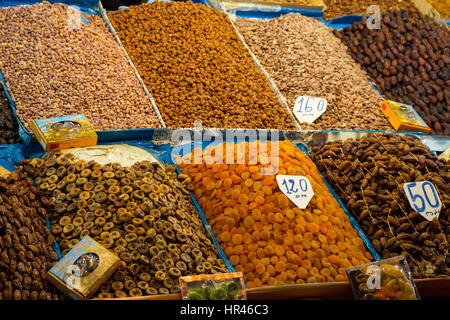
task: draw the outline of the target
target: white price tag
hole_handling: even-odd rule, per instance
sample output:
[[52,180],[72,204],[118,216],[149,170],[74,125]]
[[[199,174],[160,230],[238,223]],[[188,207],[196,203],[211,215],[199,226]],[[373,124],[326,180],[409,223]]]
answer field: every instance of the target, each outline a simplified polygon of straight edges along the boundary
[[299,96],[296,100],[294,107],[294,113],[298,120],[302,122],[312,123],[323,114],[326,110],[327,104],[327,100],[322,98],[313,97],[305,96]]
[[282,192],[297,206],[301,209],[305,209],[314,195],[314,191],[310,182],[308,178],[304,176],[284,175],[277,175],[276,178],[279,187]]
[[439,218],[440,210],[441,212],[442,203],[439,197],[435,187],[432,183],[427,181],[417,182],[405,183],[403,186],[404,191],[409,202],[412,208],[419,213],[426,219],[431,222],[435,217]]

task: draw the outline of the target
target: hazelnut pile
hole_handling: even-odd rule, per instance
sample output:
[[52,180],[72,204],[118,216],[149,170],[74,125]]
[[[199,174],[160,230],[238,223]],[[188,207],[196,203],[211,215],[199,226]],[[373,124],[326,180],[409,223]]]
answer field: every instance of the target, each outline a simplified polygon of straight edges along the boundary
[[195,4],[188,2],[157,2],[108,13],[109,18],[123,44],[153,97],[166,125],[172,127],[194,127],[194,121],[201,121],[204,127],[234,128],[295,129],[288,111],[283,108],[263,73],[257,67],[235,31],[229,19],[225,14],[201,4]]
[[30,120],[84,113],[96,130],[127,129],[149,127],[161,127],[150,102],[126,58],[125,54],[100,17],[87,15],[60,3],[52,5],[46,1],[33,5],[0,8],[0,67],[6,80],[8,88],[17,107],[17,115],[27,128]]

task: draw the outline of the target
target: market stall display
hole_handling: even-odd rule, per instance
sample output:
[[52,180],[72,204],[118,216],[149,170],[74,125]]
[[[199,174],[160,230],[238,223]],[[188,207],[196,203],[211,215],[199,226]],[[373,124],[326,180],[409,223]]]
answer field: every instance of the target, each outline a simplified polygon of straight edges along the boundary
[[32,5],[0,8],[0,68],[4,76],[16,108],[16,113],[26,128],[30,120],[83,113],[91,122],[96,130],[123,129],[153,127],[161,127],[150,100],[146,95],[125,55],[100,16],[86,15],[77,10],[63,4],[52,4],[45,2]]
[[433,6],[433,8],[437,10],[441,16],[441,18],[449,18],[450,16],[450,1],[448,0],[427,0],[428,3]]
[[176,174],[174,166],[161,167],[158,162],[140,161],[129,167],[123,167],[117,163],[101,165],[93,161],[80,160],[74,161],[71,153],[60,154],[46,153],[42,159],[24,160],[20,163],[29,166],[36,185],[49,199],[49,213],[52,230],[64,255],[80,241],[84,236],[88,235],[105,247],[118,255],[122,262],[119,268],[94,296],[106,298],[175,293],[179,292],[178,278],[183,275],[222,272],[228,272],[223,260],[217,257],[218,251],[192,205],[189,193],[191,186],[186,176]]
[[[188,175],[192,181],[196,198],[211,226],[225,253],[237,271],[243,272],[247,286],[251,288],[260,286],[338,281],[344,281],[346,277],[345,268],[371,261],[372,257],[347,216],[336,200],[331,194],[314,164],[307,155],[290,142],[286,140],[278,142],[267,142],[267,151],[269,155],[279,147],[279,167],[267,165],[263,155],[255,156],[254,152],[264,144],[258,142],[231,144],[231,150],[226,150],[226,143],[207,147],[203,152],[203,160],[199,162],[195,161],[202,153],[195,149],[189,154],[178,160],[181,171]],[[276,179],[277,174],[299,175],[308,177],[314,191],[314,195],[304,210],[296,206],[278,187]],[[205,165],[204,161],[208,163],[223,151],[223,163],[227,163],[236,156],[239,164],[211,164]],[[268,169],[263,176],[260,170],[265,168]]]
[[46,300],[61,299],[60,294],[46,282],[46,272],[58,261],[58,257],[52,246],[55,240],[45,225],[46,211],[43,205],[43,201],[39,200],[41,192],[32,185],[32,181],[28,177],[27,170],[21,168],[11,173],[6,177],[0,177],[0,300]]
[[402,9],[415,10],[416,8],[411,0],[379,0],[375,1],[369,0],[324,0],[327,8],[323,15],[324,19],[328,20],[339,17],[349,15],[368,15],[367,10],[368,6],[374,5],[378,6],[381,10],[381,12],[386,12],[393,9]]
[[[450,276],[450,259],[448,255],[450,227],[450,201],[449,178],[450,162],[441,160],[424,145],[412,136],[389,133],[374,133],[357,140],[336,141],[330,142],[321,148],[315,146],[312,151],[312,158],[333,188],[372,242],[374,248],[384,259],[401,254],[406,257],[414,278],[428,278],[444,276]],[[410,205],[403,186],[405,183],[427,181],[433,184],[442,205],[439,215],[430,220],[426,219]]]
[[257,67],[236,33],[227,15],[204,5],[187,2],[156,2],[148,5],[133,6],[128,9],[108,13],[108,17],[160,110],[164,121],[168,127],[194,127],[194,121],[201,121],[203,127],[238,128],[259,128],[296,129],[291,116],[278,100],[266,77]]
[[416,12],[402,10],[400,11],[390,11],[382,16],[381,30],[369,30],[366,26],[367,19],[363,17],[360,22],[355,23],[350,27],[346,27],[342,32],[336,31],[335,33],[348,47],[349,52],[362,66],[366,70],[377,87],[388,99],[407,104],[412,105],[427,124],[432,130],[432,134],[450,135],[450,55],[449,32],[447,26],[440,25],[430,18]]
[[0,83],[0,144],[9,144],[20,143],[20,137],[18,131],[18,125],[9,105],[2,85]]
[[281,93],[286,97],[289,107],[293,109],[297,98],[301,96],[308,96],[327,99],[327,110],[312,124],[300,122],[302,129],[356,129],[389,130],[391,126],[380,109],[383,99],[367,80],[367,75],[348,53],[346,47],[333,35],[332,31],[319,21],[297,14],[288,14],[279,18],[268,20],[238,20],[237,25],[246,42],[264,67],[274,80]]

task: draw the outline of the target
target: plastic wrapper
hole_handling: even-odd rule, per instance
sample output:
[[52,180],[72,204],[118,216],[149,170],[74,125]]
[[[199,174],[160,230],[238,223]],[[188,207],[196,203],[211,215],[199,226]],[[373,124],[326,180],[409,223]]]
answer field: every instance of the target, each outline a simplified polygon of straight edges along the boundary
[[242,272],[233,273],[202,275],[198,275],[182,277],[179,279],[180,283],[181,292],[183,300],[246,300],[246,292]]
[[412,277],[405,257],[401,256],[391,258],[346,269],[347,274],[356,300],[419,300],[420,297]]

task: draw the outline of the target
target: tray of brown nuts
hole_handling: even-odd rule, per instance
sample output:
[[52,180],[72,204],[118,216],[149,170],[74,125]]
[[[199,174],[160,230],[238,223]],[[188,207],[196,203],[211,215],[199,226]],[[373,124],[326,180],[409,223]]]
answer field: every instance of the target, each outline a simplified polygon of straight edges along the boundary
[[29,144],[32,134],[28,123],[32,120],[84,113],[96,130],[114,130],[155,127],[161,127],[162,123],[156,106],[127,58],[126,54],[96,10],[86,13],[62,3],[51,4],[45,1],[31,5],[20,5],[22,1],[17,1],[18,6],[4,7],[0,4],[0,36],[2,43],[0,50],[0,63],[6,86],[9,91],[14,112],[24,127],[22,139]]
[[105,247],[118,255],[121,260],[119,268],[94,296],[98,298],[115,298],[138,297],[162,294],[179,294],[178,277],[187,275],[229,272],[226,262],[218,255],[221,250],[213,242],[213,236],[205,227],[191,202],[190,193],[192,189],[189,178],[185,175],[177,174],[175,166],[169,165],[162,167],[158,162],[140,161],[126,168],[118,163],[102,165],[94,161],[75,160],[72,153],[47,153],[40,159],[24,160],[20,163],[33,179],[36,186],[45,196],[53,233],[64,255],[83,237],[88,235]]

